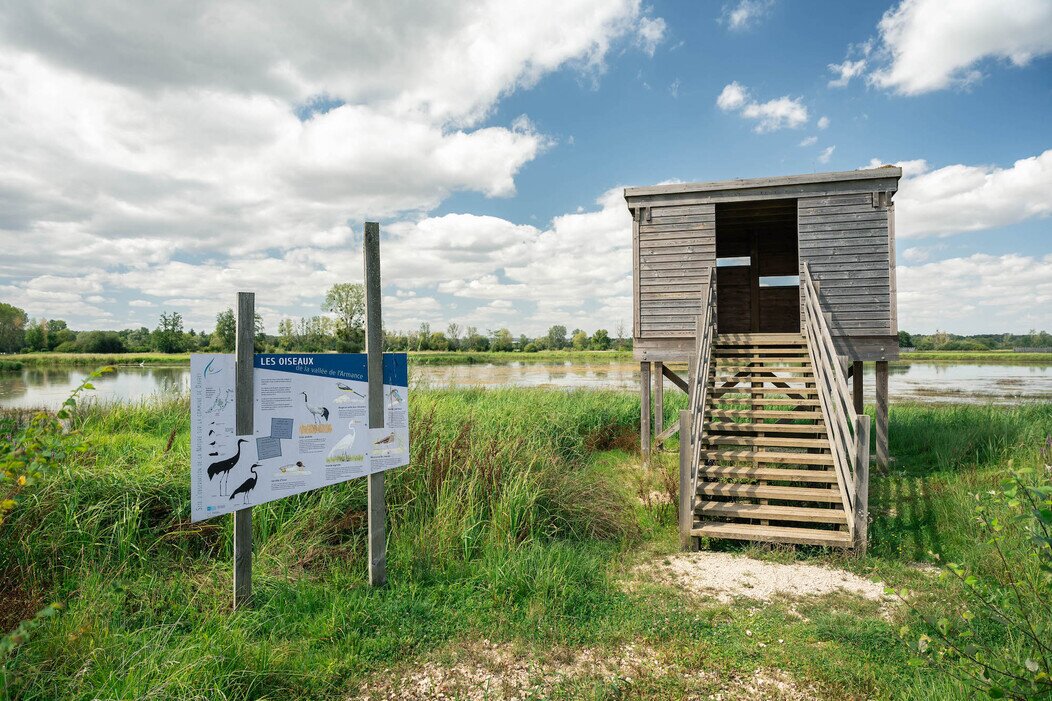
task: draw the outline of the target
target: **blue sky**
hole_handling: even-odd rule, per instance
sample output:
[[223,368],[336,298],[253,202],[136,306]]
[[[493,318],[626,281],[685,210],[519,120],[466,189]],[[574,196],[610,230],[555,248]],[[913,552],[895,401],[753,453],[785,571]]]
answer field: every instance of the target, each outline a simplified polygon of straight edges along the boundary
[[906,173],[897,199],[900,328],[925,332],[940,328],[969,333],[1052,328],[1052,137],[1052,2],[960,2],[951,14],[936,0],[860,4],[742,0],[719,4],[620,0],[516,3],[492,1],[435,3],[411,11],[372,1],[258,8],[247,25],[237,3],[217,2],[206,9],[128,4],[125,12],[96,13],[89,5],[49,14],[30,1],[0,8],[0,161],[8,164],[0,177],[0,297],[40,317],[66,318],[75,328],[154,326],[161,310],[180,310],[190,325],[208,329],[239,288],[255,290],[269,331],[282,318],[316,314],[328,284],[361,280],[361,221],[379,218],[384,232],[385,317],[390,328],[457,323],[534,335],[552,324],[613,329],[630,319],[630,222],[618,189],[624,186],[853,169],[877,162],[902,164]]

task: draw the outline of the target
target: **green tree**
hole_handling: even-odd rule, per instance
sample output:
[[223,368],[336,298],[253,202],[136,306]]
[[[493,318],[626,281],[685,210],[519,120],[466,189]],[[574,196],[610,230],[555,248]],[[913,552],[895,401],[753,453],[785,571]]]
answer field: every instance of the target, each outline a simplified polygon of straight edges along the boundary
[[364,344],[365,291],[363,284],[347,283],[339,283],[329,287],[322,309],[336,315],[335,324],[335,333],[341,349],[352,352],[360,351]]
[[548,347],[554,350],[564,349],[567,345],[567,330],[565,326],[559,325],[555,325],[550,327],[547,333]]
[[607,330],[603,329],[598,329],[593,335],[591,342],[592,348],[599,350],[609,350],[611,343]]
[[572,347],[576,350],[586,350],[589,343],[589,338],[587,333],[583,330],[579,329],[575,329],[572,335]]
[[29,318],[24,310],[6,303],[0,303],[0,353],[14,353],[22,350],[24,343],[24,337]]
[[25,351],[42,351],[47,350],[47,323],[43,318],[38,320],[29,322],[25,331],[23,343]]
[[180,352],[184,349],[183,338],[183,323],[182,316],[177,312],[167,313],[162,311],[157,329],[153,332],[153,344],[156,351],[163,353],[175,353]]
[[448,340],[443,332],[439,331],[431,332],[428,342],[428,347],[430,350],[441,351],[449,350],[449,345]]
[[513,350],[514,344],[514,340],[512,334],[507,328],[502,327],[493,334],[493,340],[491,344],[492,351],[507,352]]
[[126,347],[120,335],[113,331],[88,331],[78,334],[75,344],[76,351],[84,353],[122,353],[126,351]]
[[235,350],[236,336],[236,319],[232,308],[228,308],[216,315],[216,325],[211,340],[211,347],[221,352],[232,352]]
[[76,339],[76,334],[68,328],[67,324],[64,320],[52,319],[47,321],[47,330],[48,350],[53,350],[63,343],[72,342]]
[[448,325],[446,334],[448,345],[450,350],[458,350],[460,346],[460,340],[459,338],[461,330],[459,324],[452,322]]
[[907,348],[914,347],[914,342],[912,336],[908,332],[900,330],[898,334],[898,343],[899,347],[903,348]]

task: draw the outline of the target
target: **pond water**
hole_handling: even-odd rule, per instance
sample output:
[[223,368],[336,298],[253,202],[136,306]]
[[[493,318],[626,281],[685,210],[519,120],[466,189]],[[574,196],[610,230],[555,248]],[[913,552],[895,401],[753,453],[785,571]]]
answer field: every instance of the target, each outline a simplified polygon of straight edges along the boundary
[[[1018,364],[913,362],[891,364],[889,371],[889,389],[892,401],[959,402],[1010,404],[1028,401],[1052,401],[1052,365]],[[555,363],[515,362],[504,364],[487,364],[409,367],[411,382],[417,387],[463,387],[536,386],[540,387],[638,389],[639,367],[637,363],[596,361]],[[57,407],[93,368],[88,367],[52,366],[0,372],[0,408]],[[99,401],[136,401],[160,394],[187,390],[189,380],[189,366],[149,366],[127,365],[95,381],[96,390],[87,394]],[[873,364],[867,364],[865,386],[867,402],[873,402]]]

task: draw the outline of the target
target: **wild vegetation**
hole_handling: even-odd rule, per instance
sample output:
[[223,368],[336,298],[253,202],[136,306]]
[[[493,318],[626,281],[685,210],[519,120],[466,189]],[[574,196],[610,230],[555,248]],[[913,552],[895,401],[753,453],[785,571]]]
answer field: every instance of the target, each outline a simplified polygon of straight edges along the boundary
[[[1000,561],[992,544],[976,536],[975,495],[998,487],[1012,466],[1033,469],[1034,487],[1049,482],[1042,451],[1052,419],[1052,406],[1026,405],[1013,408],[894,406],[891,415],[892,467],[872,480],[872,545],[864,558],[820,550],[712,546],[783,562],[800,560],[841,567],[910,592],[910,605],[856,600],[847,594],[753,605],[719,603],[640,576],[638,566],[675,552],[675,452],[659,455],[651,471],[642,471],[634,449],[639,400],[626,392],[512,390],[418,390],[412,403],[413,453],[411,467],[389,473],[389,586],[375,591],[365,584],[365,490],[361,480],[256,507],[255,608],[230,613],[231,519],[189,523],[188,412],[185,398],[141,405],[91,406],[76,412],[71,423],[85,446],[27,493],[0,532],[0,568],[6,585],[2,621],[6,631],[55,600],[68,608],[39,621],[5,666],[4,687],[13,698],[347,698],[363,688],[487,645],[547,659],[618,658],[628,649],[644,650],[648,663],[629,675],[602,675],[598,664],[552,682],[551,697],[615,698],[627,695],[668,698],[716,693],[765,669],[822,697],[961,699],[969,669],[950,656],[924,656],[916,646],[922,635],[935,640],[940,620],[962,615],[965,583],[931,574],[932,552],[982,580],[1007,584],[1026,562],[1026,533],[1008,528],[1001,544],[1008,566]],[[989,654],[1015,653],[1020,643],[980,607],[971,607],[975,643]],[[987,518],[1010,515],[1010,503],[989,503]],[[668,396],[669,420],[683,403],[679,394]]]
[[[64,320],[32,318],[22,309],[0,302],[0,353],[118,354],[155,352],[168,355],[203,351],[232,352],[235,344],[236,319],[232,307],[218,312],[213,332],[185,329],[183,317],[178,311],[161,311],[155,330],[144,326],[137,329],[72,331]],[[623,324],[618,325],[615,339],[604,329],[598,329],[591,335],[579,328],[568,333],[565,326],[553,324],[545,335],[534,337],[514,336],[508,328],[489,329],[483,333],[476,327],[449,323],[445,330],[431,330],[431,323],[422,323],[416,331],[385,331],[385,348],[390,351],[491,352],[535,352],[549,350],[623,350],[632,348]],[[261,315],[255,317],[256,352],[360,352],[364,346],[364,292],[361,284],[339,283],[329,289],[321,306],[322,314],[298,319],[284,318],[279,321],[276,334],[267,335]]]

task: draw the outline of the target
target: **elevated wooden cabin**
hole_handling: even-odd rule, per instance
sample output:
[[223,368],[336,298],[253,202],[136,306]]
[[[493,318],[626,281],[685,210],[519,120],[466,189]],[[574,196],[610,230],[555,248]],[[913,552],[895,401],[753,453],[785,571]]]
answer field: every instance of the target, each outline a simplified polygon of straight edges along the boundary
[[830,329],[839,353],[859,361],[893,360],[898,357],[894,254],[894,196],[902,170],[898,167],[886,166],[874,169],[765,178],[627,188],[624,195],[633,217],[633,334],[636,360],[663,362],[686,361],[694,347],[695,324],[703,278],[710,268],[716,267],[718,333],[800,332],[800,266],[808,263],[830,319]]
[[[665,377],[691,394],[688,474],[697,490],[690,497],[710,519],[682,526],[695,536],[843,545],[865,543],[865,484],[868,480],[869,424],[862,413],[862,362],[876,362],[878,463],[887,463],[887,361],[898,358],[893,200],[902,169],[887,166],[853,171],[628,188],[624,194],[633,218],[633,330],[635,358],[642,364],[641,437],[644,455],[649,456],[651,437],[651,377],[657,406],[654,422],[659,445],[680,427],[664,430],[662,399]],[[814,511],[833,496],[842,507],[835,517]],[[690,363],[688,380],[669,370],[668,363]],[[743,497],[756,509],[742,511]],[[779,477],[806,478],[800,484]],[[817,488],[838,489],[837,496]],[[764,497],[792,495],[784,500]]]

